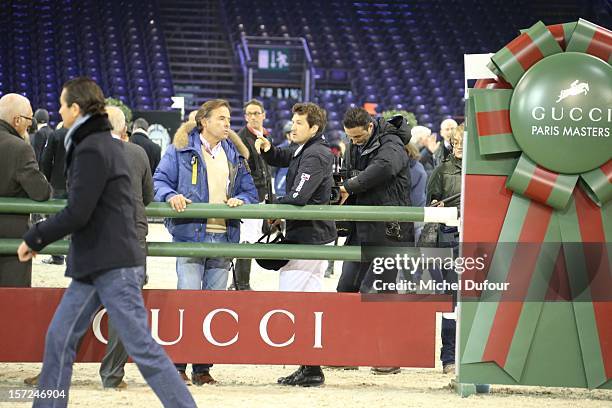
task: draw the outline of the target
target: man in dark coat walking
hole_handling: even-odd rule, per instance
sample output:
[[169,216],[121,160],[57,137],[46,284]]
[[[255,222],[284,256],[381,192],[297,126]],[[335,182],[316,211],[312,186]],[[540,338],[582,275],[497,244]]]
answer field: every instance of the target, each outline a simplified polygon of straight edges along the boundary
[[[51,406],[66,407],[68,403],[72,369],[79,341],[100,307],[105,307],[129,354],[164,406],[181,407],[197,407],[161,346],[155,342],[147,325],[147,314],[141,292],[141,283],[144,278],[145,253],[138,243],[134,215],[134,202],[125,148],[122,142],[112,139],[109,122],[104,111],[104,96],[99,86],[89,78],[79,77],[65,83],[60,99],[60,115],[69,131],[66,137],[66,164],[69,190],[67,206],[63,210],[29,229],[17,251],[20,261],[28,261],[47,245],[72,233],[66,272],[72,280],[62,297],[47,331],[43,364],[38,386],[41,396],[35,399],[33,407]],[[52,398],[43,398],[52,391]]]
[[[8,94],[0,98],[0,148],[3,158],[0,162],[0,197],[22,197],[40,201],[49,200],[51,192],[51,187],[39,169],[32,149],[24,139],[32,118],[32,109],[27,98],[17,94]],[[16,255],[5,256],[0,257],[0,287],[31,287],[31,262],[20,263]],[[0,214],[0,238],[20,238],[29,229],[29,215],[16,215]]]

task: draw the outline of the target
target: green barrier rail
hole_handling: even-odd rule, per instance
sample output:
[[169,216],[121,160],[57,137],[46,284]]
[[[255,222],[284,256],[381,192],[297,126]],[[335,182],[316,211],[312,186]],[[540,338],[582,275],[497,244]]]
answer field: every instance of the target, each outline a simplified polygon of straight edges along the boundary
[[[263,244],[220,244],[157,242],[148,242],[148,256],[169,257],[213,257],[275,259],[291,259],[314,260],[319,259],[339,261],[360,261],[362,256],[361,247],[357,246],[336,246],[314,245],[280,244],[269,245]],[[39,254],[58,255],[67,254],[70,241],[63,240],[47,245]],[[22,240],[16,239],[0,239],[0,254],[15,254]],[[420,256],[419,248],[400,247],[400,252]],[[382,253],[388,252],[389,248],[381,248]]]
[[[189,204],[184,212],[179,213],[175,211],[166,203],[156,203],[149,204],[146,208],[146,214],[150,217],[183,218],[212,218],[235,219],[278,219],[311,220],[364,221],[436,222],[451,224],[457,221],[457,208],[434,208],[391,206],[340,206],[328,205],[320,206],[308,205],[303,207],[290,205],[269,204],[263,205],[254,204],[231,208],[223,204],[209,204],[197,203]],[[21,214],[37,213],[42,214],[53,214],[62,210],[66,204],[66,200],[52,200],[40,202],[22,198],[0,198],[0,213]]]
[[[151,217],[185,218],[272,219],[362,221],[441,222],[450,225],[458,225],[457,208],[435,208],[384,206],[329,206],[255,205],[247,205],[231,208],[225,205],[196,203],[190,204],[184,212],[179,213],[175,211],[166,203],[151,203],[146,210],[147,215]],[[289,244],[223,244],[148,242],[148,255],[167,257],[216,257],[278,259],[317,259],[347,261],[361,261],[361,248],[348,246],[303,245]],[[20,198],[0,198],[0,214],[28,214],[32,213],[53,214],[62,210],[66,204],[66,200],[52,200],[41,202]],[[46,246],[41,254],[59,255],[68,253],[69,241],[62,240]],[[0,239],[0,254],[15,254],[21,241],[17,239]],[[403,247],[402,252],[414,251],[414,256],[419,256],[418,249],[410,250]]]
[[[283,244],[268,245],[262,244],[183,243],[165,242],[148,242],[148,256],[172,257],[176,256],[187,257],[221,257],[244,258],[279,259],[326,259],[356,261],[360,260],[361,252],[360,247],[339,247],[311,245]],[[66,254],[68,249],[69,241],[63,240],[48,245],[41,253],[53,255]],[[0,253],[7,254],[14,254],[22,240],[14,239],[1,239],[0,244]]]

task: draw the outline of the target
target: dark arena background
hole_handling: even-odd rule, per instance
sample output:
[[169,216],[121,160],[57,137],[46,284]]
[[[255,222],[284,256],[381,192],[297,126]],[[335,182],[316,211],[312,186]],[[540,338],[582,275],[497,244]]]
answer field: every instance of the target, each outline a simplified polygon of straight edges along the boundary
[[[291,105],[306,98],[327,108],[329,117],[328,131],[340,136],[342,114],[351,105],[375,104],[376,111],[403,110],[414,113],[419,124],[434,130],[445,117],[463,117],[464,105],[463,55],[494,52],[514,37],[519,29],[528,27],[538,20],[551,24],[574,21],[581,17],[604,27],[610,27],[610,0],[463,1],[364,1],[334,0],[326,1],[238,0],[216,1],[13,1],[2,0],[0,29],[0,94],[15,92],[28,96],[34,109],[45,108],[50,112],[52,126],[59,121],[58,102],[62,84],[68,79],[82,75],[91,77],[101,86],[106,96],[118,99],[134,111],[150,113],[152,119],[157,112],[172,112],[172,96],[184,96],[187,113],[209,98],[226,98],[232,106],[232,124],[236,129],[243,124],[242,103],[251,95],[263,101],[267,112],[266,127],[278,133],[290,116]],[[167,123],[171,136],[180,119],[177,115],[160,115],[159,123]],[[278,51],[286,53],[287,66],[275,67],[269,63]],[[255,71],[249,84],[248,69]]]
[[[63,83],[79,76],[91,77],[101,88],[109,104],[120,106],[127,118],[128,132],[137,118],[147,119],[149,139],[160,145],[162,158],[182,123],[208,99],[226,99],[231,107],[231,128],[237,132],[246,125],[244,103],[254,98],[264,103],[264,124],[275,146],[285,141],[284,131],[291,122],[293,104],[312,101],[327,111],[326,139],[335,146],[349,141],[342,122],[348,108],[363,107],[374,117],[404,116],[411,127],[423,126],[441,142],[441,123],[450,118],[460,124],[466,121],[466,88],[475,88],[476,78],[465,74],[466,55],[495,53],[540,20],[547,26],[586,20],[608,30],[612,29],[612,0],[154,0],[0,0],[0,97],[13,92],[29,98],[33,111],[44,108],[49,114],[49,126],[55,130],[62,120],[59,111]],[[402,302],[401,314],[383,302],[366,302],[353,293],[356,313],[338,316],[333,322],[341,337],[343,325],[353,324],[355,343],[341,351],[352,356],[335,367],[334,352],[326,350],[325,383],[321,388],[281,387],[276,379],[291,372],[298,357],[318,364],[310,332],[321,320],[306,323],[296,311],[296,343],[311,349],[259,355],[255,344],[262,329],[259,320],[239,333],[245,348],[222,350],[212,372],[218,384],[188,387],[198,405],[205,407],[455,407],[612,407],[612,381],[600,389],[554,387],[555,370],[544,367],[542,385],[493,384],[483,395],[458,395],[454,373],[445,372],[440,361],[442,313],[453,309],[437,308],[434,302]],[[20,407],[32,399],[14,400],[15,390],[33,390],[24,381],[40,373],[46,326],[25,320],[28,313],[50,320],[54,309],[33,310],[34,306],[56,304],[71,280],[64,276],[65,266],[47,263],[49,252],[32,260],[32,289],[37,291],[29,305],[7,287],[0,290],[0,407]],[[106,322],[97,319],[99,333],[87,333],[73,368],[69,407],[160,407],[159,401],[131,360],[125,368],[125,389],[102,388],[99,372]],[[144,290],[147,306],[159,308],[155,317],[163,321],[163,307],[179,309],[186,299],[194,299],[185,315],[185,342],[202,342],[202,320],[209,311],[200,293],[178,296],[175,257],[147,256],[148,283]],[[279,273],[252,264],[251,292],[231,292],[231,305],[225,291],[210,296],[217,310],[235,306],[240,315],[269,310],[250,303],[250,293],[292,305],[297,311],[304,306],[309,318],[318,312],[306,295],[319,296],[326,310],[343,307],[326,293],[290,295],[269,293],[278,290]],[[391,375],[379,375],[369,366],[385,361],[385,344],[377,342],[372,327],[400,336],[413,333],[429,312],[428,332],[415,334],[420,343],[405,345],[406,362],[420,362]],[[169,244],[172,240],[160,216],[149,217],[148,242]],[[169,354],[186,355],[171,341],[179,320],[166,319],[166,326],[157,331]],[[229,344],[239,319],[220,313],[218,340]],[[323,284],[325,292],[335,292],[343,265],[338,259],[327,271]],[[293,325],[280,326],[268,344],[281,342]],[[357,345],[361,334],[371,337],[370,348]],[[334,338],[324,326],[322,339]],[[207,344],[203,354],[218,350]],[[501,191],[504,181],[490,187]],[[402,354],[398,342],[391,351]],[[386,313],[383,318],[371,311],[375,309]],[[8,153],[0,150],[0,163]]]

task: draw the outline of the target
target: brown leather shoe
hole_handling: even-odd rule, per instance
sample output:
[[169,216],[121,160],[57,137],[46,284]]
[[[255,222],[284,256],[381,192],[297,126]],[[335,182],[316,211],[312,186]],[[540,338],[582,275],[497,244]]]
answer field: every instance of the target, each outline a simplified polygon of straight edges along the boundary
[[33,377],[29,377],[23,380],[26,385],[33,386],[37,386],[39,381],[40,373]]
[[209,372],[205,372],[203,373],[193,373],[192,376],[192,381],[194,385],[198,385],[198,386],[206,384],[212,385],[217,384],[217,381],[211,376]]
[[192,384],[191,380],[189,378],[186,374],[185,371],[178,371],[179,375],[184,382],[186,386],[191,386]]

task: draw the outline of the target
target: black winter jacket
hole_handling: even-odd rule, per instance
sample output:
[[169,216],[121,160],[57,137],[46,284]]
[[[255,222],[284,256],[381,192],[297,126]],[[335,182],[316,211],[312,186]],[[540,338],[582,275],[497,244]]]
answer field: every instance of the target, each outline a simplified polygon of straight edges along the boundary
[[[262,154],[268,164],[278,167],[288,167],[286,180],[287,194],[274,202],[279,204],[308,205],[328,205],[331,199],[333,155],[323,135],[318,133],[300,148],[296,150],[295,147],[277,148],[272,146],[269,151]],[[335,240],[337,233],[334,221],[309,220],[286,220],[286,227],[287,240],[297,243],[306,244],[325,244]]]
[[68,204],[62,211],[44,221],[34,225],[25,235],[24,239],[30,248],[37,251],[67,235],[72,234],[68,257],[66,276],[81,280],[87,280],[110,269],[145,265],[145,252],[138,243],[134,218],[134,203],[124,142],[112,138],[110,131],[111,127],[106,115],[93,115],[72,134],[73,147],[67,152],[68,190]]
[[[365,145],[359,146],[350,143],[344,158],[349,160],[347,167],[352,170],[358,170],[360,174],[345,181],[344,186],[350,195],[344,205],[389,206],[411,206],[410,198],[411,184],[407,153],[404,148],[404,141],[410,141],[410,130],[404,121],[400,127],[378,118],[374,124],[373,134]],[[363,242],[380,243],[387,241],[385,233],[385,222],[352,222],[350,228],[351,232],[347,240],[348,244],[358,245]],[[414,239],[413,223],[402,223],[402,241],[408,242]]]

